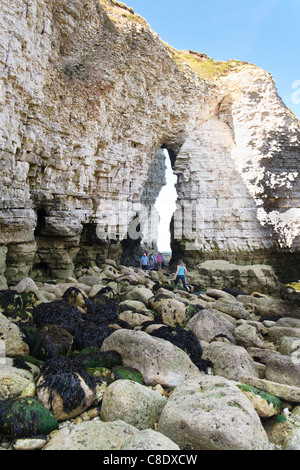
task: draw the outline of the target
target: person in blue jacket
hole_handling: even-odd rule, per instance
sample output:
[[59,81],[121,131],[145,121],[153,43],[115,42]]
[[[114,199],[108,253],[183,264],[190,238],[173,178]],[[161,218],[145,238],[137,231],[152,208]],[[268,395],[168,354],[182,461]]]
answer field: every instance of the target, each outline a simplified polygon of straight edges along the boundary
[[176,273],[174,277],[175,286],[174,288],[176,291],[179,281],[182,281],[184,288],[188,291],[190,291],[190,289],[186,283],[186,279],[185,277],[187,274],[187,270],[183,260],[180,259],[178,262],[177,269]]
[[140,261],[140,265],[143,270],[147,270],[150,263],[149,264],[149,259],[146,253],[143,253],[145,254],[141,257]]

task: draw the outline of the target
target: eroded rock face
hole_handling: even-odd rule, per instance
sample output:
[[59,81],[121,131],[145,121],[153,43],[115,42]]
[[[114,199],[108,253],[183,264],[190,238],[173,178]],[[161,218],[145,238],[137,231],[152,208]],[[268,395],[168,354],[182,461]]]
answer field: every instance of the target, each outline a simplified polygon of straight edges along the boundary
[[[152,167],[157,152],[162,146],[169,149],[177,179],[178,200],[174,223],[173,246],[175,253],[184,253],[192,259],[217,257],[248,260],[252,258],[268,260],[288,248],[295,252],[299,249],[299,215],[296,202],[299,198],[299,123],[279,99],[274,82],[269,74],[249,64],[238,64],[225,76],[214,81],[204,80],[186,63],[178,63],[176,51],[164,45],[142,18],[108,0],[58,0],[53,4],[43,0],[34,0],[23,6],[16,0],[3,0],[1,8],[0,37],[1,176],[0,231],[1,256],[0,275],[15,283],[29,274],[37,280],[47,274],[60,279],[72,274],[75,262],[90,262],[106,257],[121,258],[127,233],[137,234],[136,214],[140,214],[143,227],[147,232],[147,215],[164,180],[159,161]],[[149,243],[157,235],[154,230],[141,236]]]

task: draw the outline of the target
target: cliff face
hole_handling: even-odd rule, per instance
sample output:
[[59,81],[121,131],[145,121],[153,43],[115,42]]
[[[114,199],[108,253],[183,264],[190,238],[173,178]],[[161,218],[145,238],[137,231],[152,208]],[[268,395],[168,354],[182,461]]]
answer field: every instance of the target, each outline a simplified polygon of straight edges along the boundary
[[71,274],[75,263],[95,261],[104,256],[119,256],[139,243],[139,221],[146,234],[142,237],[150,243],[156,232],[148,227],[156,225],[152,207],[164,180],[159,150],[164,147],[169,150],[178,179],[178,207],[174,217],[173,250],[195,260],[217,256],[244,261],[268,259],[299,250],[299,123],[281,101],[269,74],[249,64],[231,64],[225,74],[216,73],[204,78],[199,70],[208,58],[194,54],[191,63],[161,41],[142,18],[110,0],[30,0],[26,2],[2,0],[0,16],[0,119],[1,127],[0,274],[12,283],[29,274],[38,279],[46,274],[58,278]]

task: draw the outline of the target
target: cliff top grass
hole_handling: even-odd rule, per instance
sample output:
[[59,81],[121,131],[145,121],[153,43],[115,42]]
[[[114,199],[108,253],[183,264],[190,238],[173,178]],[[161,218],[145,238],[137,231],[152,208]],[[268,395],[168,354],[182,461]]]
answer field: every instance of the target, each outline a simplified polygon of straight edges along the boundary
[[166,48],[171,52],[175,61],[180,68],[184,68],[186,64],[202,79],[210,81],[227,75],[228,73],[236,71],[245,65],[247,65],[247,62],[236,60],[216,61],[206,55],[206,54],[193,51],[181,50],[179,51],[170,46],[165,44]]

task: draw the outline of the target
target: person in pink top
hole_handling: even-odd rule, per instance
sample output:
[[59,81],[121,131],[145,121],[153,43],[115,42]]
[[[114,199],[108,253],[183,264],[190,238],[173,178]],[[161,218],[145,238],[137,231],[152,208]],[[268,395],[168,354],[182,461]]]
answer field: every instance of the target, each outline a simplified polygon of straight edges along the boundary
[[158,270],[162,268],[162,266],[163,258],[161,253],[158,253],[157,258],[157,262]]

